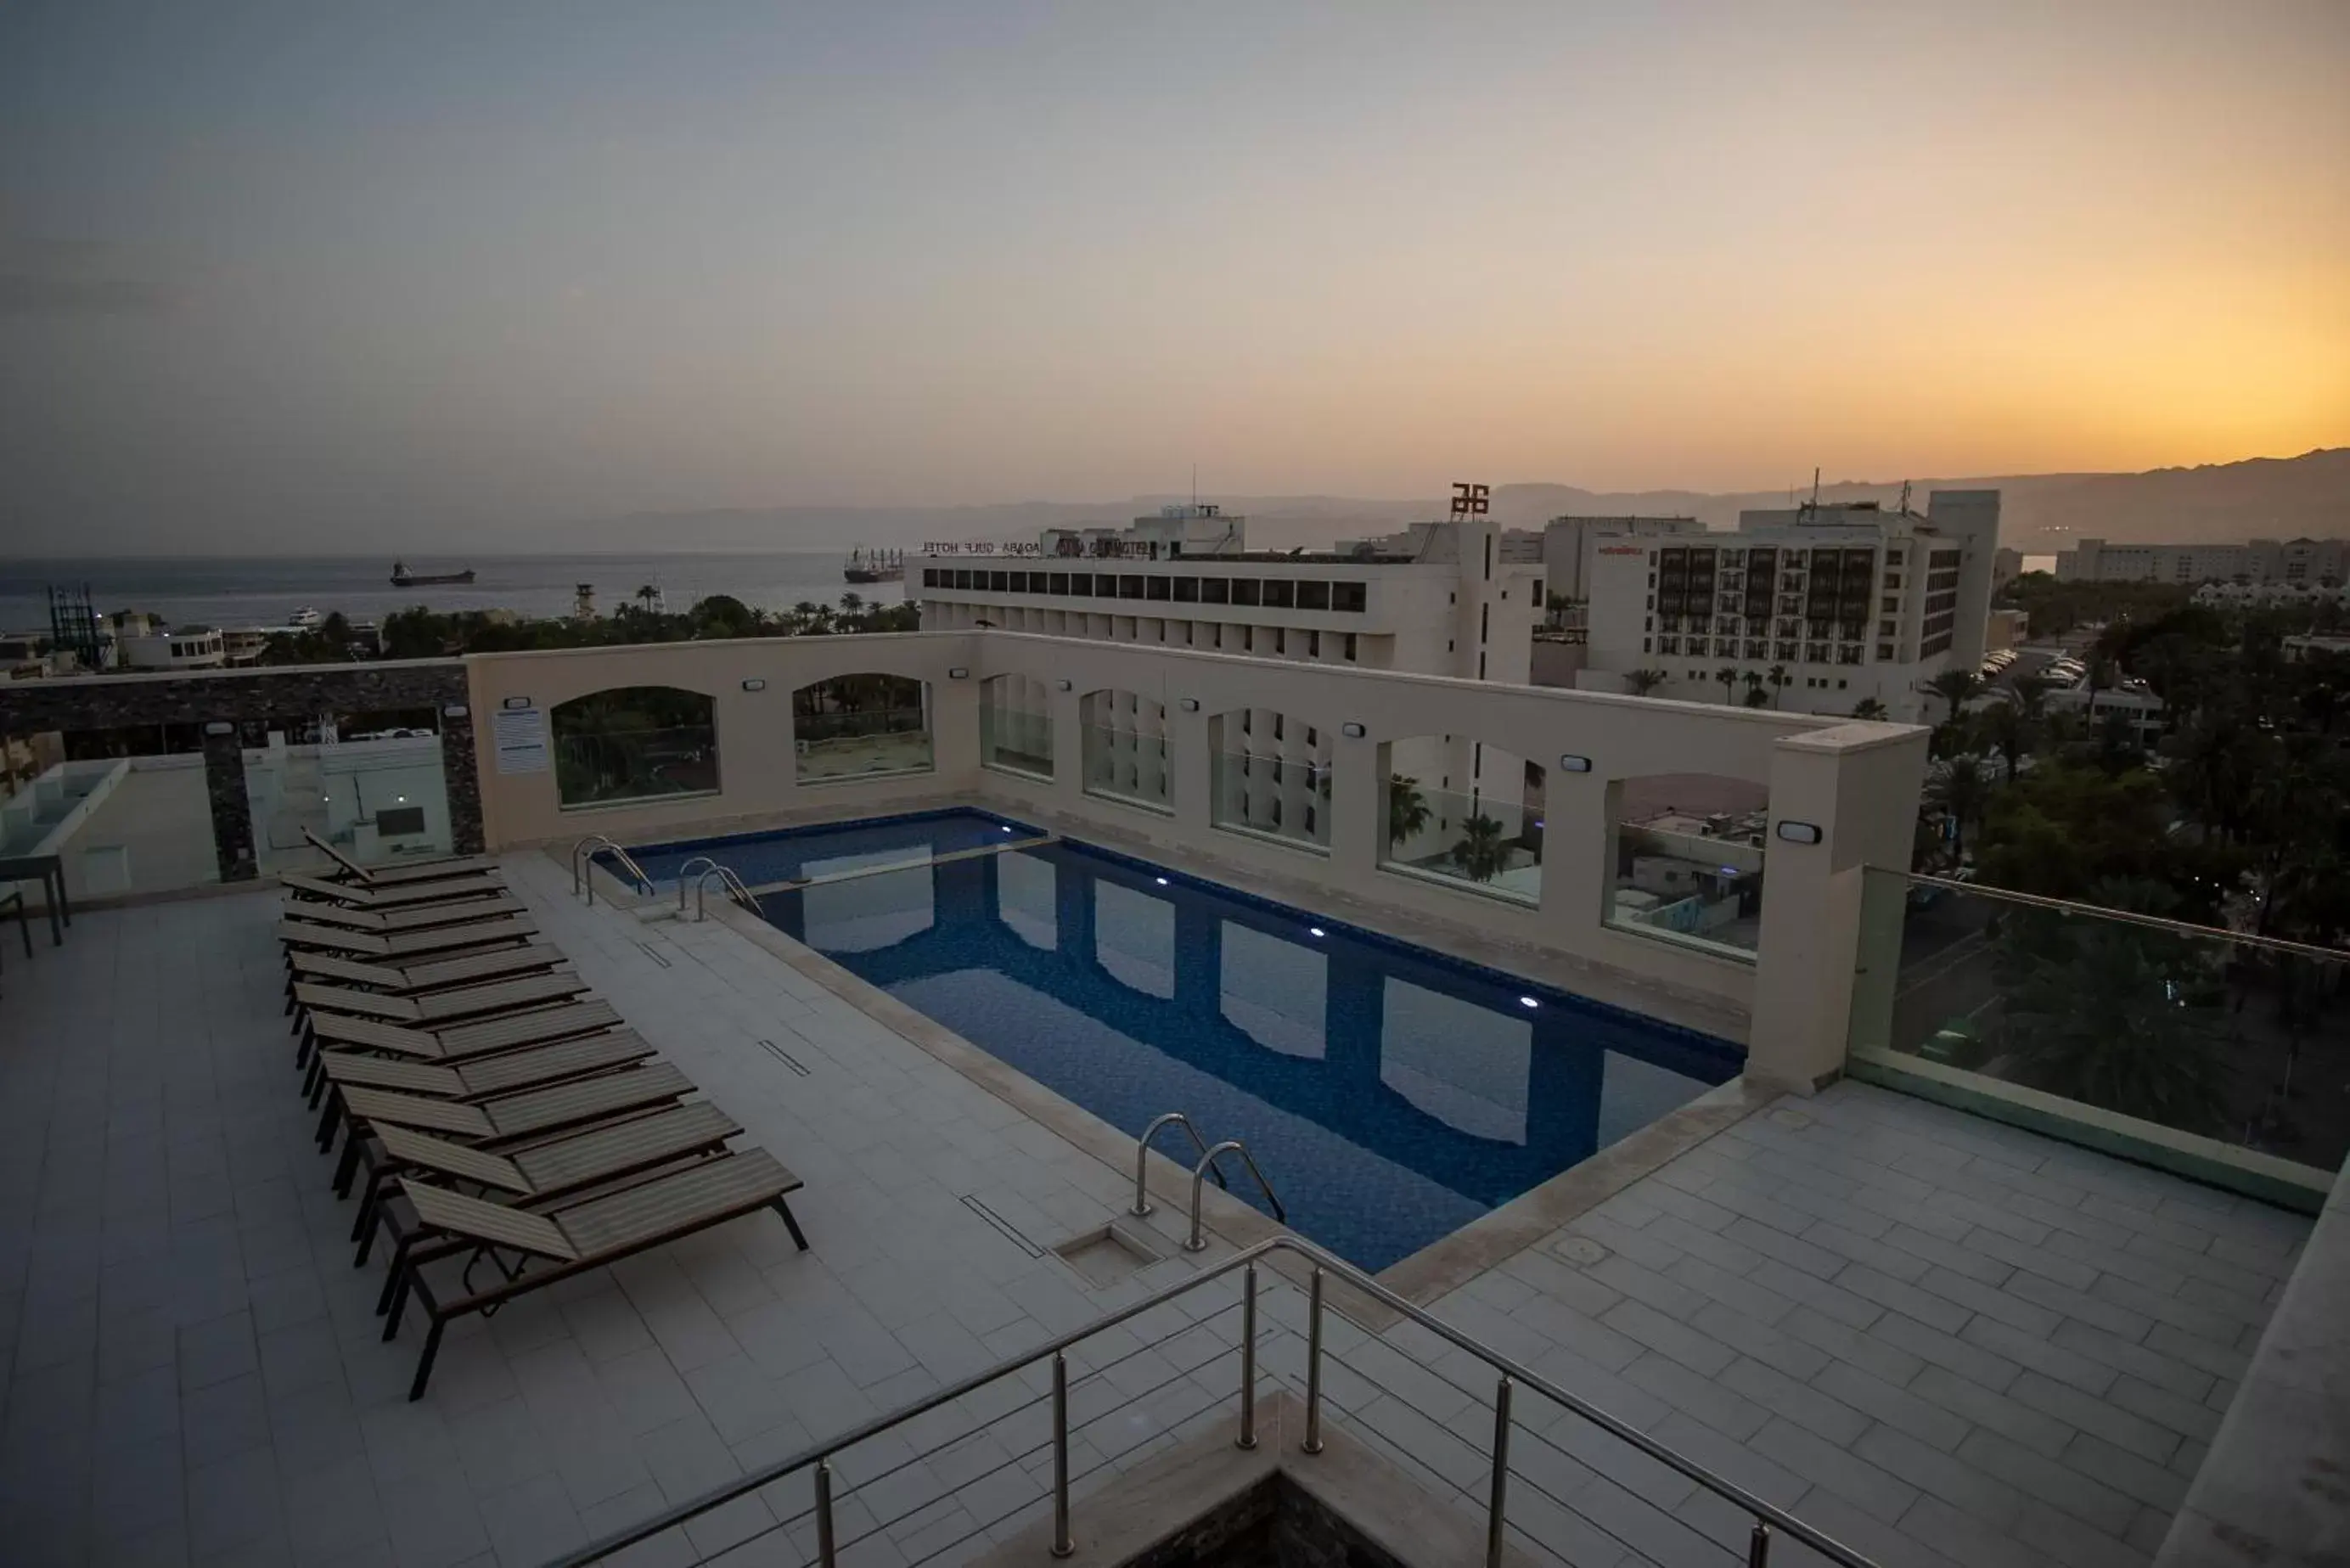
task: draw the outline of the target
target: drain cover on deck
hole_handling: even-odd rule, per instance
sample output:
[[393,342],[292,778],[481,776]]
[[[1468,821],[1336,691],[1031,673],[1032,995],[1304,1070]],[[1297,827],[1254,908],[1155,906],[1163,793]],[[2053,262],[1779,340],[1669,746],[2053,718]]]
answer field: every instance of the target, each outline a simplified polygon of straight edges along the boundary
[[1590,1237],[1571,1236],[1557,1243],[1555,1250],[1561,1256],[1578,1266],[1586,1267],[1598,1263],[1609,1256],[1608,1249]]

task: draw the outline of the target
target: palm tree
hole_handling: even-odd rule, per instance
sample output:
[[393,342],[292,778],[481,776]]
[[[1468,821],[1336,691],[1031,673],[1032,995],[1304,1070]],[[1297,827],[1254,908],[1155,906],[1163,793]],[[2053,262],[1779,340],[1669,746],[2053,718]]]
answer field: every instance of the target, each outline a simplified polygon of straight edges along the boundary
[[1659,686],[1665,683],[1669,679],[1667,671],[1651,668],[1642,668],[1627,672],[1623,678],[1629,693],[1636,696],[1646,696]]
[[1773,664],[1767,672],[1766,679],[1773,690],[1773,702],[1774,707],[1778,704],[1780,693],[1792,682],[1792,676],[1783,664]]
[[657,601],[661,597],[661,591],[656,585],[640,585],[632,597],[638,600],[648,614],[651,613]]
[[1488,882],[1505,869],[1509,849],[1502,823],[1481,814],[1470,818],[1461,825],[1462,838],[1451,849],[1450,858],[1471,881]]
[[1391,773],[1388,791],[1388,838],[1390,848],[1397,848],[1425,829],[1431,815],[1430,805],[1415,777]]
[[1725,687],[1725,703],[1730,702],[1732,691],[1737,681],[1739,673],[1734,666],[1724,665],[1715,672],[1714,679]]
[[840,597],[839,603],[841,610],[848,615],[853,616],[861,611],[865,605],[862,596],[851,591],[843,593]]
[[1884,721],[1887,716],[1887,711],[1884,703],[1872,697],[1863,700],[1855,706],[1851,716],[1856,720],[1874,721]]
[[1744,706],[1750,709],[1761,710],[1770,706],[1771,699],[1762,687],[1758,682],[1750,685],[1742,701]]
[[1966,703],[1981,691],[1983,684],[1980,674],[1973,670],[1951,670],[1937,675],[1926,683],[1929,691],[1942,697],[1949,706],[1945,722],[1954,722]]

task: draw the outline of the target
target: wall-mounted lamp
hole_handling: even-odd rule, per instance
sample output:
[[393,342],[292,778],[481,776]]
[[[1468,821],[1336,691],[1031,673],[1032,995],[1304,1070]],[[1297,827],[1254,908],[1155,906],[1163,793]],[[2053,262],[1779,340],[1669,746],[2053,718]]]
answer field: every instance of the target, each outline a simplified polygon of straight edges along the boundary
[[507,711],[525,710],[532,706],[531,699],[526,696],[509,696],[502,699],[502,707]]
[[967,679],[969,674],[968,667],[951,667],[948,672],[949,679],[958,680]]
[[1061,679],[1056,681],[1056,688],[1064,692],[1073,690],[1073,681],[1067,679]]
[[1180,710],[1187,712],[1199,711],[1200,703],[1197,699],[1190,698],[1183,698],[1179,701],[1179,706]]
[[234,726],[231,722],[218,721],[205,722],[203,729],[205,734],[212,735],[227,735],[234,732]]
[[466,704],[459,703],[445,704],[442,711],[445,717],[455,719],[469,717],[469,709]]
[[1563,772],[1583,774],[1592,771],[1592,760],[1586,756],[1570,753],[1560,755],[1559,765]]
[[1823,831],[1817,825],[1792,820],[1782,820],[1775,826],[1775,836],[1782,840],[1797,844],[1814,845],[1822,842]]
[[748,678],[741,680],[741,688],[745,691],[759,691],[765,690],[766,682],[763,678]]
[[1342,733],[1348,738],[1364,738],[1367,733],[1367,727],[1359,722],[1347,722],[1342,724]]

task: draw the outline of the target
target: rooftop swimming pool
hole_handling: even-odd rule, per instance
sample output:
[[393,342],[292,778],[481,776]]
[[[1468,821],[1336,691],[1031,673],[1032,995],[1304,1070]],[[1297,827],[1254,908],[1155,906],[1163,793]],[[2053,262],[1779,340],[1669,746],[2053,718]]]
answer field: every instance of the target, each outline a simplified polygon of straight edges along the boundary
[[[1136,860],[1066,841],[931,863],[932,857],[1038,836],[1025,826],[970,810],[639,849],[634,857],[660,882],[697,855],[715,855],[754,885],[869,872],[759,898],[771,922],[1008,1064],[1132,1135],[1162,1112],[1182,1110],[1208,1139],[1243,1138],[1300,1231],[1370,1271],[1395,1263],[1737,1074],[1744,1053],[1736,1045]],[[1189,1163],[1190,1142],[1162,1134],[1164,1151]],[[1263,1208],[1236,1166],[1231,1190]]]

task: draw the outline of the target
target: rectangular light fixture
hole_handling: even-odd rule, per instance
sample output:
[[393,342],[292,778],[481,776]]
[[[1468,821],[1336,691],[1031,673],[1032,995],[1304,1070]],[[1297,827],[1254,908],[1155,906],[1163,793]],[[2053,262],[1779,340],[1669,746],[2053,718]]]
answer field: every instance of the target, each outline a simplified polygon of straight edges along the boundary
[[763,678],[748,678],[742,680],[741,689],[746,691],[759,691],[765,690],[766,682]]
[[1183,698],[1179,701],[1179,706],[1182,711],[1197,711],[1201,706],[1198,699],[1189,698]]
[[528,709],[532,704],[531,699],[526,696],[511,696],[502,699],[502,708],[511,711]]
[[1067,691],[1073,690],[1073,681],[1067,679],[1061,679],[1056,681],[1057,690]]
[[1569,773],[1585,774],[1590,772],[1592,767],[1591,759],[1586,755],[1571,754],[1561,754],[1559,763],[1561,770]]
[[1342,724],[1342,733],[1348,738],[1364,738],[1367,733],[1367,727],[1359,722],[1347,722]]
[[1797,844],[1814,845],[1822,842],[1823,831],[1817,825],[1792,820],[1782,820],[1775,826],[1775,836],[1782,840]]
[[960,680],[967,678],[969,674],[968,667],[952,667],[948,670],[948,675],[951,680]]
[[204,733],[216,736],[234,733],[234,726],[231,722],[213,721],[205,723],[203,727]]
[[444,717],[452,718],[464,718],[469,716],[469,707],[463,703],[452,703],[444,705],[442,711]]

